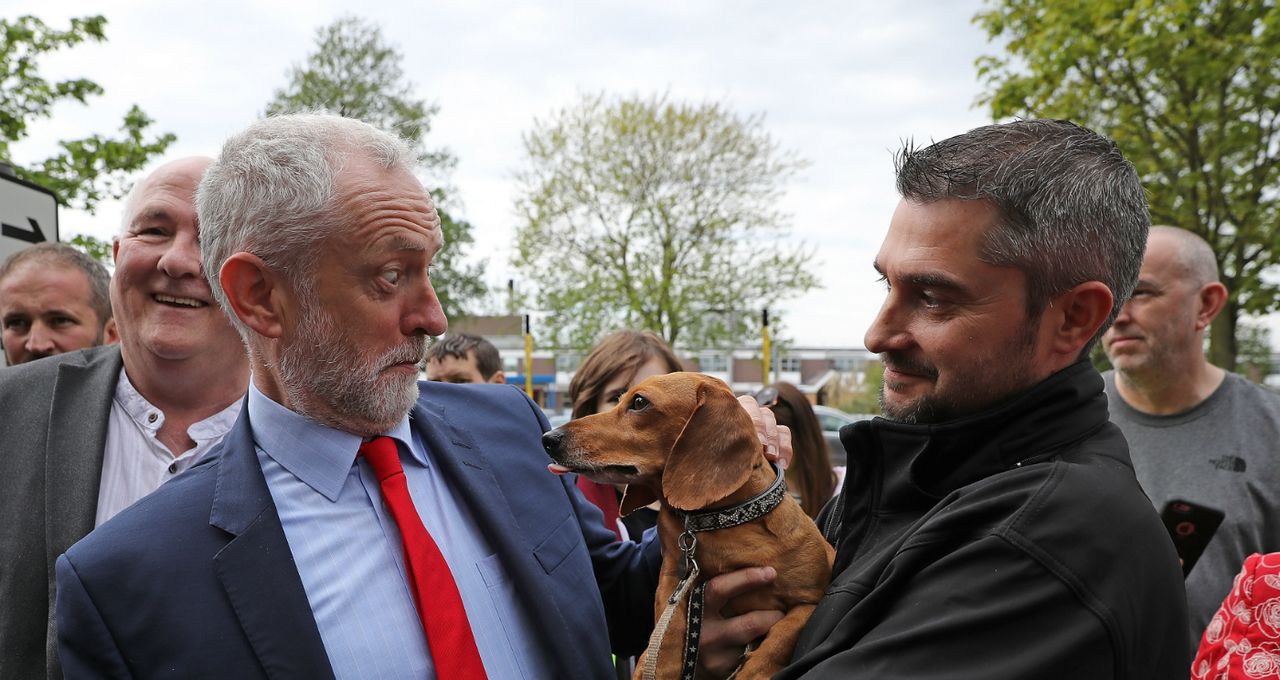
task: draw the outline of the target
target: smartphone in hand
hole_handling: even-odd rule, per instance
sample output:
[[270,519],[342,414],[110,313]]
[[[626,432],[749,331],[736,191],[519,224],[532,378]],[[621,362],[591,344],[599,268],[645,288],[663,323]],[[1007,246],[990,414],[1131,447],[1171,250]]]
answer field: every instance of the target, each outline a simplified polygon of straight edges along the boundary
[[1184,578],[1188,575],[1226,515],[1221,510],[1183,500],[1171,500],[1164,507],[1161,513],[1162,520],[1172,539],[1177,553],[1182,563]]

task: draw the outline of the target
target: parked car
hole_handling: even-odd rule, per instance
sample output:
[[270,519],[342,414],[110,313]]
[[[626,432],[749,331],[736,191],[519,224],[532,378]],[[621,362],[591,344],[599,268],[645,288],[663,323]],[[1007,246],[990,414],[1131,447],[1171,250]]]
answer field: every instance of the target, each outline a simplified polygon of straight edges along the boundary
[[846,466],[846,452],[839,439],[839,429],[845,425],[862,420],[868,420],[877,416],[873,414],[850,414],[835,408],[823,405],[815,405],[813,409],[823,431],[823,435],[829,449],[831,460],[833,466]]

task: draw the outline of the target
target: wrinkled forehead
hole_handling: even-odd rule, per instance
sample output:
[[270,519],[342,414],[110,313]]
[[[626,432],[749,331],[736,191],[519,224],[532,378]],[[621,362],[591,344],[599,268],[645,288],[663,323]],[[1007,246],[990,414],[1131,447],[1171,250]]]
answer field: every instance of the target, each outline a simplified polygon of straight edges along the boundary
[[424,239],[432,250],[437,250],[444,244],[439,214],[429,194],[408,169],[398,166],[382,167],[368,160],[358,160],[349,164],[337,178],[337,202],[351,217],[358,236],[375,237],[375,232],[395,227],[407,230]]

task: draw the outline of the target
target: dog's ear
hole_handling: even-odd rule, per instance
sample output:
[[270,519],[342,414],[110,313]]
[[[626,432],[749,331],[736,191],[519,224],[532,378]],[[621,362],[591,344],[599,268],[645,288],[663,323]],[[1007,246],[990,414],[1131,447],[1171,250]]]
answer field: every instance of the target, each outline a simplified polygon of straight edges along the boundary
[[646,506],[658,500],[658,495],[649,487],[644,485],[630,484],[625,489],[621,503],[620,510],[621,515],[626,516],[638,508]]
[[668,506],[687,511],[700,509],[724,498],[742,486],[749,479],[756,458],[762,456],[761,447],[748,416],[731,392],[708,382],[698,386],[697,405],[668,455],[662,477],[662,489]]

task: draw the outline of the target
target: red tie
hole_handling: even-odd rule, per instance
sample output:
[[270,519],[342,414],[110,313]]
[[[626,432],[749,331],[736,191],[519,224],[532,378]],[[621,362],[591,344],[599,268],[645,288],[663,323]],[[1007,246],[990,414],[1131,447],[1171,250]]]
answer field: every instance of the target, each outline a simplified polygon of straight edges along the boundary
[[474,680],[487,678],[459,592],[444,557],[424,526],[410,496],[395,441],[383,435],[361,445],[359,453],[366,458],[379,481],[383,499],[400,530],[409,580],[412,584],[417,610],[424,629],[438,679],[443,680]]

